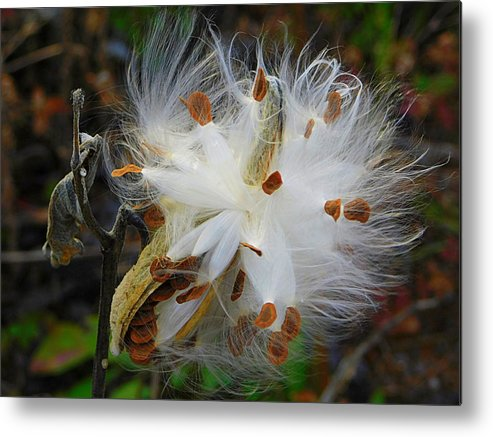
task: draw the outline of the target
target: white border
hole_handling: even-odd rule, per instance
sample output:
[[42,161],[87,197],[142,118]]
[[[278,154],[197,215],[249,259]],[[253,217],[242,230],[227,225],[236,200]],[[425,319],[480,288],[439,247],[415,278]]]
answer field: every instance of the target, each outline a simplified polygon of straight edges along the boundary
[[[145,401],[89,401],[58,399],[0,399],[0,424],[3,434],[11,436],[47,435],[51,437],[62,436],[123,435],[142,436],[249,436],[254,437],[273,436],[365,436],[392,437],[444,435],[448,436],[485,435],[493,429],[492,385],[493,365],[492,358],[493,334],[487,325],[493,309],[492,260],[491,221],[493,214],[477,207],[491,204],[492,191],[490,182],[493,171],[493,136],[490,130],[493,122],[492,67],[493,22],[489,2],[482,0],[463,0],[463,191],[462,195],[463,225],[463,407],[309,405],[289,404]],[[27,7],[72,6],[81,4],[67,1],[7,1],[1,7]],[[206,1],[178,2],[170,1],[165,4],[210,4]],[[107,1],[103,5],[136,5],[132,2]],[[104,6],[98,2],[87,0],[82,6]],[[162,2],[146,1],[145,5],[158,4]]]

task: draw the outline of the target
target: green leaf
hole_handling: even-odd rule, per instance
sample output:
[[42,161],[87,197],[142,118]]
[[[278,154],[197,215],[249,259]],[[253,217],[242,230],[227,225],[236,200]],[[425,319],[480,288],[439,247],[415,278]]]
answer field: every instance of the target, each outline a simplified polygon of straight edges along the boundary
[[64,396],[71,398],[85,398],[83,399],[91,398],[92,394],[92,377],[87,377],[80,381],[69,389],[69,390],[64,393]]
[[262,400],[265,393],[263,393],[261,389],[260,391],[257,383],[251,382],[246,382],[243,386],[243,392],[246,400],[251,401],[257,401]]
[[[77,398],[81,398],[86,399],[92,397],[92,376],[88,376],[83,378],[67,390],[62,391],[54,395],[58,397]],[[112,381],[118,376],[122,374],[122,370],[117,368],[109,368],[106,374],[106,384],[108,384]]]
[[114,399],[145,399],[143,391],[143,387],[142,382],[139,378],[135,378],[123,384],[117,388],[112,391],[110,397]]
[[202,382],[202,388],[206,391],[213,391],[217,390],[222,387],[225,387],[231,383],[230,378],[223,372],[216,369],[212,372],[209,368],[205,367],[201,370]]
[[9,325],[2,329],[2,350],[7,350],[12,342],[16,342],[21,348],[26,349],[39,335],[39,317],[36,315],[31,315],[20,319],[20,320]]
[[380,388],[377,388],[372,394],[369,401],[372,404],[385,404],[386,399],[384,391]]
[[171,375],[169,381],[170,385],[176,390],[182,390],[186,387],[186,382],[192,370],[192,365],[183,365],[174,371]]
[[90,321],[88,329],[71,322],[59,321],[54,323],[51,329],[34,353],[30,366],[30,372],[37,374],[44,374],[57,375],[75,367],[92,358],[94,352],[96,337],[95,324]]
[[439,96],[447,95],[457,90],[457,78],[455,75],[444,73],[439,74],[431,75],[417,75],[414,79],[414,84],[417,91],[421,93],[428,92],[434,95]]
[[298,392],[306,388],[308,370],[309,368],[309,361],[305,358],[306,354],[303,353],[303,335],[301,332],[297,338],[290,342],[289,347],[289,356],[286,362],[285,367],[287,378],[287,384],[288,392],[291,394]]

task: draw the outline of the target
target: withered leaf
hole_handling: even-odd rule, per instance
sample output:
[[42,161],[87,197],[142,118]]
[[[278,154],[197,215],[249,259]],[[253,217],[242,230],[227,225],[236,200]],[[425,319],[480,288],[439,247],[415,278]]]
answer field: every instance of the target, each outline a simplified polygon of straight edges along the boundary
[[[73,175],[71,171],[56,185],[51,196],[48,209],[48,225],[46,237],[47,240],[42,249],[46,255],[50,250],[50,261],[52,266],[68,265],[74,256],[82,253],[84,248],[83,244],[79,239],[80,226],[84,222],[73,184]],[[81,133],[81,169],[86,170],[85,181],[88,192],[94,181],[97,170],[98,162],[102,147],[102,138],[98,135],[92,138],[89,134]]]

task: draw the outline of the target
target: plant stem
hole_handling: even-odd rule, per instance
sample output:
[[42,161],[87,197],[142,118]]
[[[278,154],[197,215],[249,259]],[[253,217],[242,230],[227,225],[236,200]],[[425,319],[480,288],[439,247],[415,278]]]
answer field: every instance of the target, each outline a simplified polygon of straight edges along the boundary
[[[71,162],[71,166],[73,177],[74,189],[85,224],[100,242],[102,254],[102,267],[101,274],[97,340],[93,366],[92,397],[102,399],[105,395],[105,387],[106,371],[108,364],[108,356],[110,325],[109,321],[113,294],[117,284],[117,272],[119,260],[125,239],[126,227],[132,214],[131,210],[124,205],[120,206],[113,228],[109,232],[102,228],[94,216],[88,197],[88,191],[85,179],[85,175],[89,174],[91,169],[82,167],[86,164],[80,160],[79,123],[80,114],[84,101],[84,93],[79,89],[72,92],[73,114],[73,150]],[[98,143],[97,147],[102,147],[102,143]]]
[[111,238],[102,248],[102,254],[103,258],[102,263],[99,306],[98,317],[98,328],[96,348],[93,365],[93,373],[92,394],[93,398],[104,398],[105,394],[105,383],[106,371],[108,363],[108,356],[110,325],[109,321],[111,305],[113,294],[117,284],[117,272],[119,260],[123,246],[128,216],[126,206],[121,206],[120,208],[112,230],[109,234]]

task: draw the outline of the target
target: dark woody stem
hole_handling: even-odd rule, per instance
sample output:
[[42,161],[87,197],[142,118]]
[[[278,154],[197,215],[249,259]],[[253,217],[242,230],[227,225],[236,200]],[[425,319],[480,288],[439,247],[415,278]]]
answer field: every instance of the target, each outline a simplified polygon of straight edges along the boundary
[[[131,224],[137,227],[144,245],[148,240],[147,230],[140,219],[127,205],[121,205],[111,231],[107,231],[99,224],[94,215],[89,201],[86,180],[86,176],[90,174],[91,169],[83,167],[89,160],[81,163],[79,137],[79,124],[80,114],[84,101],[84,93],[80,88],[72,92],[73,116],[73,151],[71,161],[71,168],[74,180],[74,188],[84,221],[88,228],[96,237],[100,243],[102,255],[102,263],[98,317],[98,329],[95,354],[93,365],[93,373],[92,394],[93,398],[103,398],[105,394],[105,386],[106,370],[108,366],[108,357],[110,326],[109,320],[112,298],[117,285],[117,269],[125,238],[127,225]],[[98,142],[97,147],[102,147],[102,142]]]

